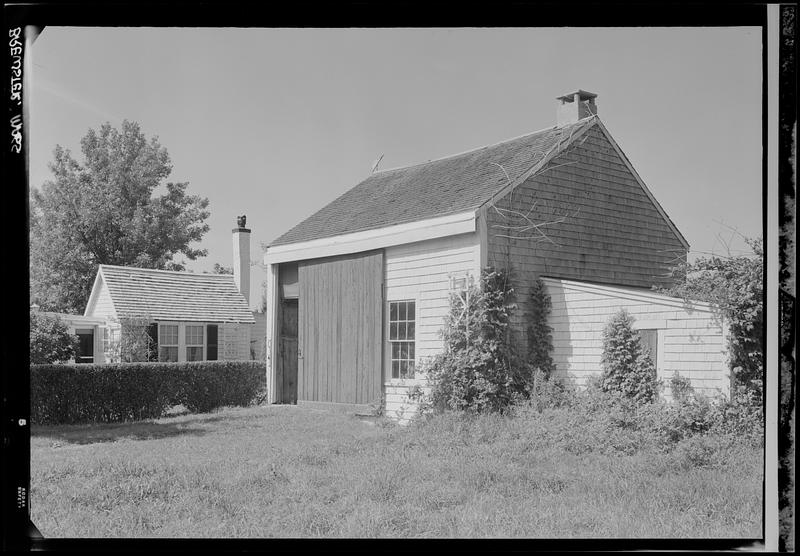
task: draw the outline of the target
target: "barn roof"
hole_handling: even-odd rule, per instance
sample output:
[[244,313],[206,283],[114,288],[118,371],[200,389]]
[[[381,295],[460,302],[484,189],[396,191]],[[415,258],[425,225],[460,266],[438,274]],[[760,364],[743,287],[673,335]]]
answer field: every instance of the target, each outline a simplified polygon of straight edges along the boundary
[[97,278],[105,281],[118,317],[146,316],[155,320],[255,323],[254,319],[245,299],[237,288],[232,275],[218,274],[199,274],[108,265],[100,265]]
[[589,117],[570,125],[549,128],[485,147],[416,165],[376,172],[342,195],[273,241],[270,246],[290,244],[429,219],[479,208],[511,181],[521,176],[543,160],[550,151],[568,141],[578,131],[592,124],[595,118]]

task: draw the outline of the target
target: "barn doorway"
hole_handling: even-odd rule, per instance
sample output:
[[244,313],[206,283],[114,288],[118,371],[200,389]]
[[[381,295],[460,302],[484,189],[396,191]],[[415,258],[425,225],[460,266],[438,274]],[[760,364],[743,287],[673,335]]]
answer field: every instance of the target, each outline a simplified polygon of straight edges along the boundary
[[299,402],[306,404],[343,404],[366,407],[380,402],[382,389],[382,319],[383,251],[361,253],[304,261],[299,264],[299,342],[297,389]]
[[298,298],[282,300],[281,307],[280,346],[280,355],[281,359],[279,379],[279,390],[282,394],[280,403],[291,404],[297,404],[298,352]]

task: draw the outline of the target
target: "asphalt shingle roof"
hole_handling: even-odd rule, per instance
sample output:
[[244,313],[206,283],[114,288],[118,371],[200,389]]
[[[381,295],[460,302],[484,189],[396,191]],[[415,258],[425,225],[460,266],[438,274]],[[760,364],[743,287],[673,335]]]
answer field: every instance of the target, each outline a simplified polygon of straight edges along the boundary
[[478,208],[509,182],[501,169],[496,165],[502,165],[512,181],[532,168],[561,141],[565,141],[581,128],[593,122],[591,117],[570,125],[550,128],[496,144],[445,158],[407,167],[376,172],[342,195],[273,241],[270,246],[289,244],[428,219]]
[[156,320],[227,322],[254,323],[254,318],[244,298],[238,290],[232,275],[214,274],[198,274],[106,265],[100,265],[100,270],[108,288],[118,317],[148,316]]

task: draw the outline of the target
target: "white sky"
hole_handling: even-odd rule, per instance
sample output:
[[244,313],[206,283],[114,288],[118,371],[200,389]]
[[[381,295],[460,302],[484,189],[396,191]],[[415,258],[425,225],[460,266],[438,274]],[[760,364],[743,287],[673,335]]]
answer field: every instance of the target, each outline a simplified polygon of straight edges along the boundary
[[[118,126],[124,118],[139,122],[146,136],[157,136],[172,158],[173,172],[168,181],[189,181],[189,193],[210,198],[210,230],[200,246],[209,250],[207,257],[187,265],[197,272],[211,269],[215,262],[231,266],[231,232],[237,215],[246,214],[253,233],[252,259],[262,260],[261,247],[365,178],[375,160],[383,153],[381,168],[404,166],[479,147],[555,125],[556,97],[579,88],[597,93],[598,114],[647,185],[691,245],[694,257],[701,252],[741,253],[746,247],[729,226],[749,237],[761,234],[761,28],[592,28],[338,29],[73,28],[46,27],[33,45],[30,144],[31,187],[38,187],[51,176],[47,167],[56,144],[70,148],[80,161],[79,141],[88,130],[108,121]],[[254,266],[251,281],[251,304],[258,305],[264,271]]]

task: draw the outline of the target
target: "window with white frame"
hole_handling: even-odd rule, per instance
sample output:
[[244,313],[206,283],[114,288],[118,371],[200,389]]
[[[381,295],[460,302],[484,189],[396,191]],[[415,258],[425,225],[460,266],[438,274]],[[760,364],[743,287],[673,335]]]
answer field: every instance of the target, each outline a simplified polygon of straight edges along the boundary
[[186,361],[199,361],[203,360],[204,337],[204,325],[185,325]]
[[395,379],[402,378],[413,378],[415,370],[415,318],[416,314],[415,301],[394,301],[389,303],[389,332],[391,371],[391,377]]
[[158,342],[159,356],[159,361],[174,362],[178,361],[179,340],[178,329],[178,324],[159,324]]

